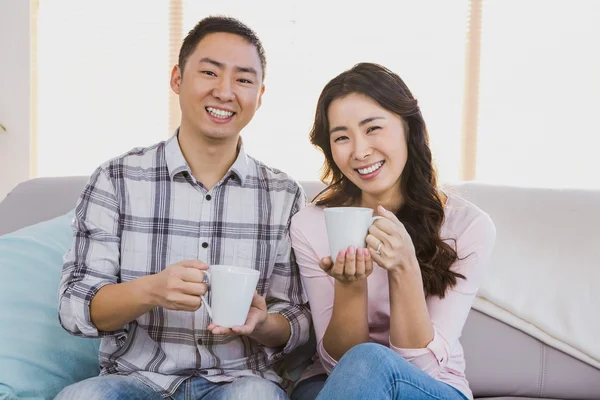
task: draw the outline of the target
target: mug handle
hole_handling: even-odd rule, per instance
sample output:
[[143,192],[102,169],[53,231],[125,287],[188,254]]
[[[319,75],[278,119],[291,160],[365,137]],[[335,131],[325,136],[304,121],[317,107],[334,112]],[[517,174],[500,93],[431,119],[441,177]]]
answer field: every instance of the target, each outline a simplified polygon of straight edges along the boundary
[[[205,306],[206,310],[207,311],[210,318],[212,321],[213,317],[212,310],[207,301],[205,293],[201,296],[202,300],[202,305]],[[206,283],[208,285],[210,285],[211,277],[210,273],[208,270],[204,270],[206,271],[202,271],[205,273]]]
[[375,216],[373,217],[372,218],[372,224],[377,220],[385,217],[381,216]]

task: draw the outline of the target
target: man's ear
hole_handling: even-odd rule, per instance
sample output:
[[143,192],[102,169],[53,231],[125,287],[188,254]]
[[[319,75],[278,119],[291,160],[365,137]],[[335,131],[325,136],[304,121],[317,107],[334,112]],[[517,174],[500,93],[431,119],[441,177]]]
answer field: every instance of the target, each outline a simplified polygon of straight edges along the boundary
[[170,84],[171,88],[175,93],[179,95],[180,93],[180,89],[182,77],[182,72],[178,65],[175,65],[172,70],[171,75]]
[[262,97],[265,91],[265,85],[263,84],[261,88],[259,96],[256,110],[257,110],[261,107],[262,103]]

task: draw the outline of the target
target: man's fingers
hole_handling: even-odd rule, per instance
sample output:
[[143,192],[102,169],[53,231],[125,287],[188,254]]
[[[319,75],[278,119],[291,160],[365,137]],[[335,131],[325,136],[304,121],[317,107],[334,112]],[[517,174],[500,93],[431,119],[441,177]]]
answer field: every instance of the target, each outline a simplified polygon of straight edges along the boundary
[[167,306],[165,307],[173,310],[186,311],[195,311],[199,309],[202,303],[201,297],[194,295],[180,293],[176,293],[167,297]]
[[254,329],[250,327],[245,325],[243,326],[235,326],[230,329],[235,333],[239,335],[248,335],[252,333],[253,330]]
[[193,268],[200,270],[206,270],[209,268],[208,264],[202,261],[198,260],[184,260],[177,263],[178,264],[184,266],[184,267]]
[[184,269],[181,273],[181,279],[186,282],[195,283],[204,283],[205,273],[201,270],[189,267]]
[[234,332],[229,328],[224,328],[211,323],[207,328],[210,331],[215,335],[230,335]]
[[207,285],[203,283],[183,282],[182,285],[181,290],[184,294],[196,296],[201,296],[205,294],[208,290],[208,285]]

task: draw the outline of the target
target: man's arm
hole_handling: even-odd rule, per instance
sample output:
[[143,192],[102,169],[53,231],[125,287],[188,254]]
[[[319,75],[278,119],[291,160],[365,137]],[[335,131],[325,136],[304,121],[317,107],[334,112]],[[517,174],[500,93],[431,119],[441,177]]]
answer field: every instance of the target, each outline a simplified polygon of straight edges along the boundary
[[91,320],[98,330],[107,332],[114,331],[122,327],[158,306],[172,310],[195,311],[201,306],[201,297],[207,290],[207,285],[202,283],[204,276],[203,270],[207,269],[209,265],[197,260],[187,260],[169,266],[160,273],[141,277],[129,282],[107,285],[101,288],[92,299],[90,307]]
[[96,294],[91,301],[90,306],[91,323],[96,327],[98,331],[106,332],[115,331],[121,328],[145,313],[150,311],[154,306],[150,301],[149,294],[149,277],[143,277],[132,281],[118,284],[112,284],[102,287]]
[[120,270],[119,263],[120,254],[119,221],[119,207],[114,187],[106,170],[100,167],[92,174],[81,195],[76,207],[73,225],[74,238],[72,247],[66,255],[59,290],[59,319],[62,326],[71,334],[88,337],[94,337],[119,334],[119,327],[110,331],[99,332],[92,320],[90,310],[91,301],[102,288],[107,285],[117,284]]
[[264,323],[256,328],[253,333],[249,335],[252,338],[263,345],[270,348],[278,348],[284,346],[289,341],[291,334],[291,329],[290,324],[286,318],[282,314],[276,313],[269,313]]
[[[269,338],[278,345],[268,347],[283,347],[283,354],[287,353],[307,342],[310,336],[311,314],[302,287],[299,269],[295,256],[292,250],[289,230],[292,217],[306,205],[306,197],[301,187],[298,186],[287,222],[287,229],[278,247],[278,255],[273,270],[267,298],[269,316],[265,324],[269,333]],[[260,329],[259,336],[261,331],[267,331],[267,329]]]
[[188,310],[195,310],[200,307],[202,294],[206,292],[207,286],[201,282],[204,277],[202,270],[208,267],[200,261],[184,261],[168,267],[159,274],[139,278],[129,282],[119,283],[120,264],[119,203],[115,194],[114,187],[105,170],[99,168],[91,177],[82,194],[77,206],[73,224],[74,238],[72,249],[66,254],[59,291],[59,320],[64,329],[75,335],[89,337],[95,337],[120,334],[124,326],[157,306],[173,309]]

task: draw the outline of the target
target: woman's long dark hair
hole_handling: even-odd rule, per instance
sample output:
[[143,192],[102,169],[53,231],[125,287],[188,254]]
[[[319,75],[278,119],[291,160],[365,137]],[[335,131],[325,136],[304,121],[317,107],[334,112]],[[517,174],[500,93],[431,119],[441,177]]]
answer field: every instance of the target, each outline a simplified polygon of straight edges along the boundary
[[328,109],[334,100],[356,93],[368,96],[385,109],[400,116],[408,128],[406,137],[408,152],[408,158],[401,176],[400,191],[403,201],[403,205],[396,215],[406,228],[414,244],[423,279],[425,295],[444,297],[447,289],[455,285],[457,278],[466,279],[463,275],[450,270],[451,265],[458,259],[457,252],[440,238],[440,229],[444,220],[443,195],[438,188],[436,172],[432,160],[427,129],[417,101],[401,78],[396,74],[384,67],[373,63],[360,63],[331,80],[324,88],[318,100],[314,124],[310,133],[311,143],[320,148],[325,157],[321,179],[328,187],[315,197],[314,201],[317,205],[329,207],[353,205],[360,198],[361,190],[344,176],[334,161],[331,150],[328,115]]

